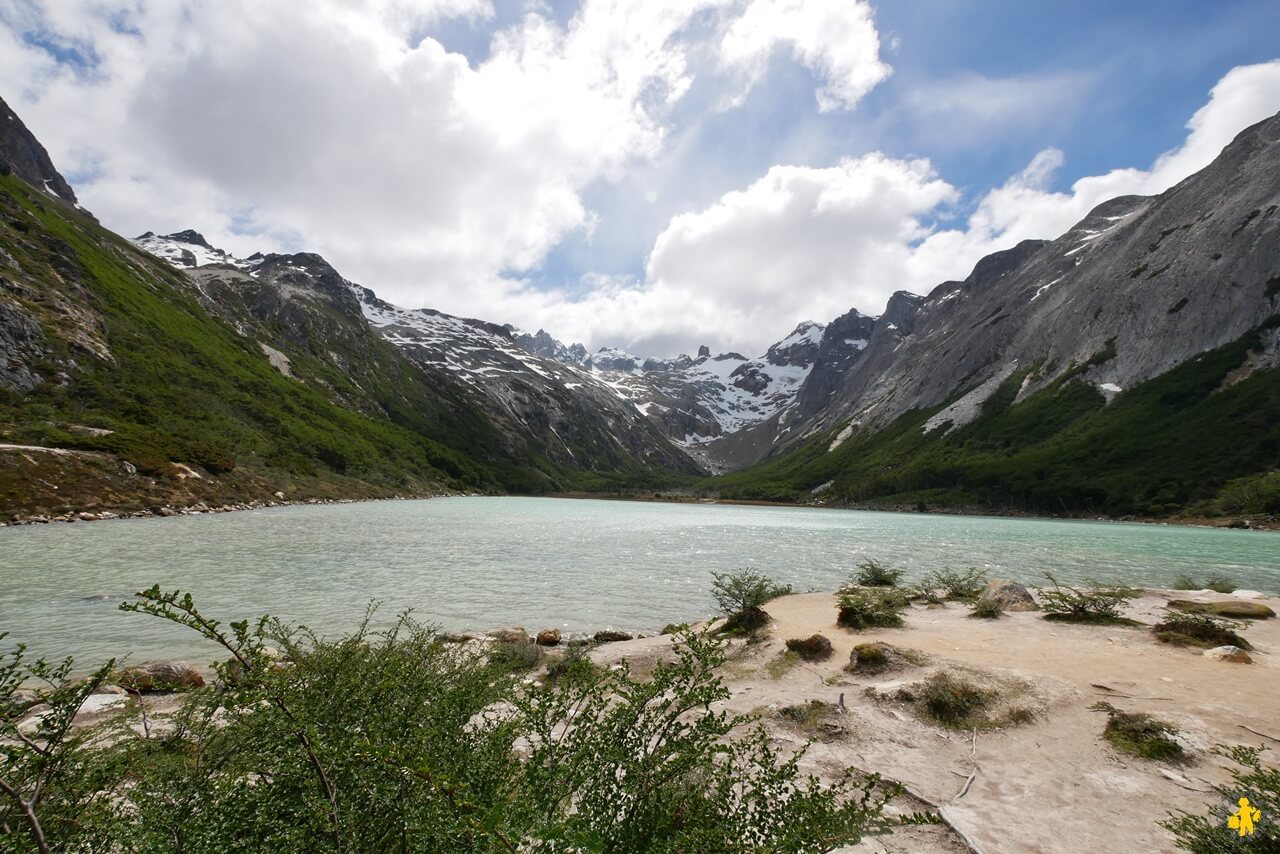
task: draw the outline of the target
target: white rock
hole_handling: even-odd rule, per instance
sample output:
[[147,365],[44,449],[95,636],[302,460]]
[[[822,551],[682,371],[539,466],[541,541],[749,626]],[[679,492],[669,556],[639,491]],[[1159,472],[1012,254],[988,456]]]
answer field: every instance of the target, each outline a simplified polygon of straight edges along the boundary
[[1236,598],[1256,600],[1269,598],[1266,594],[1258,591],[1241,589],[1243,590],[1235,590],[1231,595]]
[[1213,660],[1225,661],[1235,663],[1251,663],[1252,660],[1246,651],[1236,646],[1230,645],[1225,645],[1206,650],[1203,654],[1206,658]]

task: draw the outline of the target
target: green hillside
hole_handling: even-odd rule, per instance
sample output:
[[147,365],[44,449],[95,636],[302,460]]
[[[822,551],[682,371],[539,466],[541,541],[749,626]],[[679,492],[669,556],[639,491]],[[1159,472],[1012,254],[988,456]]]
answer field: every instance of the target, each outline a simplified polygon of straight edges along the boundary
[[[77,456],[105,473],[117,458],[138,469],[138,485],[109,477],[117,504],[133,489],[160,501],[168,484],[200,497],[226,501],[265,497],[283,487],[294,497],[354,497],[453,490],[532,492],[666,482],[666,475],[642,469],[604,475],[552,465],[531,448],[510,446],[483,414],[446,388],[433,387],[427,374],[406,368],[389,345],[377,342],[386,363],[413,376],[350,376],[301,350],[290,353],[300,380],[285,376],[267,361],[257,343],[208,313],[194,299],[182,274],[145,255],[83,214],[39,194],[13,175],[0,178],[0,245],[12,263],[0,267],[1,295],[40,320],[47,352],[31,366],[46,380],[29,392],[0,389],[0,442],[103,452],[110,457]],[[24,462],[0,462],[0,513],[56,509],[31,497],[41,491],[39,468]],[[68,508],[85,504],[73,485],[59,493]],[[106,486],[88,470],[79,489],[84,494]],[[203,477],[181,478],[173,462],[192,467]],[[333,401],[358,397],[361,406],[345,407]]]
[[1280,324],[1279,314],[1261,328],[1117,396],[1110,404],[1074,370],[1020,403],[1012,403],[1027,371],[1009,376],[975,421],[948,433],[945,426],[924,434],[923,424],[946,405],[909,412],[879,431],[856,431],[833,451],[828,451],[838,429],[816,436],[793,450],[748,469],[701,482],[699,489],[725,498],[926,507],[962,507],[1047,513],[1161,516],[1185,512],[1280,513],[1280,379],[1280,369],[1237,372],[1260,346],[1260,334]]

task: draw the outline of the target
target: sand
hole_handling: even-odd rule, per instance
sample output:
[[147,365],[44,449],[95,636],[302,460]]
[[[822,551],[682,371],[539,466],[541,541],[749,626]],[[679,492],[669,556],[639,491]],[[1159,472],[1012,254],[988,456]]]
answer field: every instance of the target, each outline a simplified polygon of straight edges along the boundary
[[[797,747],[816,734],[803,765],[810,772],[829,777],[851,766],[901,782],[913,796],[897,800],[895,810],[936,809],[952,827],[920,828],[861,843],[853,852],[1154,852],[1175,850],[1173,837],[1157,823],[1175,809],[1199,813],[1222,800],[1210,786],[1229,782],[1230,762],[1212,751],[1214,745],[1268,745],[1265,761],[1276,763],[1280,742],[1245,730],[1241,724],[1280,739],[1280,619],[1250,621],[1243,635],[1254,645],[1252,665],[1208,660],[1198,650],[1157,643],[1148,627],[1080,626],[1049,622],[1036,612],[1010,613],[995,621],[971,619],[967,605],[912,606],[904,628],[851,631],[835,626],[835,594],[813,593],[778,598],[766,607],[774,620],[761,643],[735,641],[724,673],[733,697],[724,706],[735,711],[758,714],[777,741]],[[913,684],[941,668],[1002,689],[1009,702],[1036,711],[1033,722],[977,731],[950,730],[922,719],[911,704],[892,699],[898,687]],[[1101,737],[1106,715],[1088,708],[1101,699],[1124,711],[1144,711],[1176,725],[1189,758],[1183,762],[1143,760],[1120,753]],[[882,641],[924,654],[924,663],[872,677],[843,671],[855,643]],[[663,636],[598,647],[592,658],[605,665],[627,658],[639,669],[670,653],[670,639]],[[818,730],[801,730],[778,716],[778,709],[815,700],[835,704],[842,693],[848,711]],[[835,654],[823,663],[778,664],[786,639],[821,633],[833,643]],[[1227,596],[1148,591],[1129,605],[1128,616],[1147,624],[1157,623],[1169,598],[1211,601]],[[1280,600],[1258,599],[1280,612]]]

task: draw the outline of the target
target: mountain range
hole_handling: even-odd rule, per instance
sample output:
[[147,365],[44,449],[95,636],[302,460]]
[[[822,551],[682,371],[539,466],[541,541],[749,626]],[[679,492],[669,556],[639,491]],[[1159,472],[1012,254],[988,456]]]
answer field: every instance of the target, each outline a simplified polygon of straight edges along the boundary
[[558,341],[549,332],[392,305],[312,253],[232,256],[191,230],[124,240],[89,215],[21,120],[0,101],[0,441],[0,516],[252,499],[381,496],[446,492],[656,492],[837,504],[1153,515],[1192,512],[1280,512],[1280,495],[1280,114],[1243,131],[1210,166],[1158,196],[1113,198],[1055,240],[1027,241],[982,259],[965,280],[940,284],[927,295],[897,292],[878,317],[852,310],[826,323],[804,322],[756,358],[730,352],[656,359]]

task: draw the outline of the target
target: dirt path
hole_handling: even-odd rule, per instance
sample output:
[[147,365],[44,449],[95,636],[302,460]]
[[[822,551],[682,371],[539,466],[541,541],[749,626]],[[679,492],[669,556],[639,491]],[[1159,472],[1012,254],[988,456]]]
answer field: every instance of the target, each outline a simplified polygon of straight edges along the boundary
[[[1280,744],[1242,729],[1240,724],[1280,738],[1280,619],[1251,622],[1244,634],[1255,647],[1251,666],[1212,661],[1195,651],[1158,644],[1146,628],[1072,626],[1044,621],[1038,613],[1011,613],[997,621],[973,620],[964,605],[911,609],[906,628],[853,632],[836,627],[834,595],[818,593],[784,597],[767,606],[774,619],[767,641],[749,645],[738,642],[726,670],[733,696],[727,705],[736,711],[760,713],[780,740],[802,744],[814,731],[797,731],[779,719],[777,710],[816,699],[834,704],[842,693],[849,710],[820,732],[804,763],[811,771],[832,773],[851,765],[903,782],[910,791],[940,808],[958,834],[916,831],[862,844],[857,851],[963,852],[962,835],[980,852],[1154,852],[1174,850],[1172,837],[1157,824],[1172,810],[1199,812],[1218,799],[1208,784],[1228,782],[1228,762],[1210,751],[1216,744],[1267,744],[1274,763]],[[1036,710],[1032,723],[977,732],[976,749],[971,732],[952,731],[918,719],[909,704],[892,700],[896,688],[917,682],[940,668],[999,685],[1014,703]],[[1191,760],[1179,764],[1136,759],[1119,753],[1100,737],[1106,716],[1088,707],[1104,699],[1122,710],[1148,712],[1177,726]],[[855,644],[879,639],[926,655],[925,664],[868,678],[843,671]],[[832,640],[836,655],[822,664],[782,664],[785,639],[820,633]],[[609,645],[594,654],[603,664],[627,657],[639,662],[662,655],[670,641],[660,638]],[[1156,623],[1168,598],[1227,598],[1151,591],[1131,604],[1129,615],[1145,623]],[[1264,601],[1280,611],[1280,600]]]

